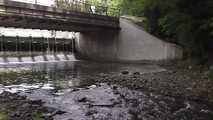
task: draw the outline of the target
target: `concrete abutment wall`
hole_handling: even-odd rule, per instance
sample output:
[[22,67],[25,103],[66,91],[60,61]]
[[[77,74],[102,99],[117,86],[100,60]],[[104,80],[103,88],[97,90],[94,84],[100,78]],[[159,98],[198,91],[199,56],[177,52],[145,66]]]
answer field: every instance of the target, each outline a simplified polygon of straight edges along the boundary
[[107,30],[92,32],[79,33],[79,36],[76,42],[76,57],[79,59],[89,59],[103,61],[131,61],[129,62],[138,61],[150,61],[148,60],[155,61],[164,60],[181,59],[183,54],[182,48],[174,44],[168,43],[157,38],[146,32],[140,27],[136,25],[128,20],[124,19],[121,19],[120,22],[121,30],[119,31],[112,31],[114,30],[107,31]]

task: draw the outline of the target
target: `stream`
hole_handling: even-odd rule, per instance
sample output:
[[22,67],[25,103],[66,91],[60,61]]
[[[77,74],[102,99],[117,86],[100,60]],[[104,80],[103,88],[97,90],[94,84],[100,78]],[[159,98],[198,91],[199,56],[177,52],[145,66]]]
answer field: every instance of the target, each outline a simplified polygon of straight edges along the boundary
[[140,64],[103,63],[99,63],[86,61],[79,61],[74,59],[69,61],[53,62],[5,64],[0,64],[0,94],[7,92],[21,96],[25,96],[29,100],[41,100],[44,104],[45,107],[55,109],[62,112],[53,115],[54,120],[212,120],[213,116],[213,107],[207,104],[180,98],[180,99],[172,97],[155,94],[147,91],[131,90],[125,87],[103,83],[97,83],[95,79],[98,79],[98,75],[122,75],[126,73],[131,74],[137,73],[144,74],[165,71],[167,70],[156,65]]

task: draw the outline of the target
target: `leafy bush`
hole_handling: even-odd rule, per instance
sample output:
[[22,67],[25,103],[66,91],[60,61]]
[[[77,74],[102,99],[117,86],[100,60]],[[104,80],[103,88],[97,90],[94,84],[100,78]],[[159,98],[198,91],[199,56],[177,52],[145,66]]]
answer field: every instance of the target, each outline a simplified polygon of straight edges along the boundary
[[146,0],[144,10],[144,14],[147,19],[149,28],[148,30],[152,33],[153,33],[164,38],[170,38],[171,42],[174,42],[184,47],[188,56],[191,57],[196,57],[205,59],[207,55],[207,47],[209,42],[212,38],[212,33],[213,24],[212,20],[213,12],[213,2],[210,0]]
[[8,114],[4,112],[0,112],[0,120],[9,120],[9,118]]
[[209,42],[212,40],[213,32],[213,0],[123,0],[121,4],[121,9],[123,14],[128,14],[138,16],[143,16],[146,18],[147,30],[151,33],[168,41],[176,43],[180,45],[184,48],[187,57],[191,57],[202,58],[204,61],[208,56],[207,51]]

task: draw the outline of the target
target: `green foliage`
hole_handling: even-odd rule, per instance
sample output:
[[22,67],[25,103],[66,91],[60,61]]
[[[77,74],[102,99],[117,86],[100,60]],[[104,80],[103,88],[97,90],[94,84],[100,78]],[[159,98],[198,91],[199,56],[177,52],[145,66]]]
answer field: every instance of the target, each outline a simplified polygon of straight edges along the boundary
[[88,4],[84,4],[84,1],[80,0],[82,1],[72,0],[55,0],[56,6],[57,7],[63,9],[75,11],[84,12],[91,12],[90,7]]
[[32,114],[32,119],[35,120],[45,120],[43,117],[42,113],[37,111]]
[[107,15],[112,16],[119,16],[120,14],[120,7],[122,2],[121,1],[123,0],[88,0],[87,2],[92,5],[96,6],[97,11],[96,9],[97,12],[99,8],[104,7],[106,8],[107,14]]
[[213,71],[210,71],[208,74],[208,76],[209,80],[213,81]]
[[4,112],[0,112],[0,120],[9,120],[9,118],[8,114]]
[[121,9],[123,14],[126,14],[138,16],[143,16],[146,18],[146,22],[147,30],[153,34],[171,42],[176,43],[180,45],[184,48],[186,52],[186,56],[191,57],[206,58],[207,54],[207,47],[210,40],[211,42],[213,35],[213,0],[123,0],[121,4]]
[[138,16],[143,16],[144,4],[145,0],[120,0],[119,3],[120,1],[120,5],[122,14],[126,14]]
[[78,11],[83,12],[87,12],[91,13],[93,12],[91,6],[94,6],[95,8],[95,14],[104,15],[115,16],[119,16],[120,14],[120,9],[119,11],[121,0],[83,0],[79,1],[75,0],[55,0],[56,6],[59,8],[65,9]]

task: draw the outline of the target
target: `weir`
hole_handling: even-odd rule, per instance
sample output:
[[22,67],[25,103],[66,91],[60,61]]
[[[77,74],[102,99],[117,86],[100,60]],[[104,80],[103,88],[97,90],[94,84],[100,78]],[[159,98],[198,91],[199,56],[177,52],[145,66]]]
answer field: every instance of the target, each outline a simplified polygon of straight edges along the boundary
[[74,37],[70,39],[66,38],[62,38],[50,37],[52,38],[44,37],[31,37],[33,36],[27,37],[22,37],[18,36],[14,37],[8,36],[0,36],[0,64],[10,63],[14,63],[31,62],[46,62],[63,61],[72,60],[73,58],[74,51],[75,45],[74,43],[75,39]]
[[[119,9],[115,9],[111,7],[101,6],[95,6],[95,10],[92,10],[92,5],[85,2],[77,1],[75,0],[71,1],[72,5],[67,8],[61,7],[57,5],[55,6],[46,6],[42,5],[19,2],[8,0],[0,0],[0,26],[3,27],[21,28],[28,29],[34,29],[56,31],[63,31],[76,32],[83,33],[96,32],[104,30],[116,31],[120,30],[119,18],[120,14]],[[35,38],[31,37],[25,38],[16,37],[12,38],[3,36],[1,38],[1,56],[3,56],[0,63],[14,63],[18,62],[39,61],[60,60],[58,54],[66,57],[61,60],[69,60],[69,55],[73,56],[75,46],[74,39],[70,40],[63,40],[51,38]]]

